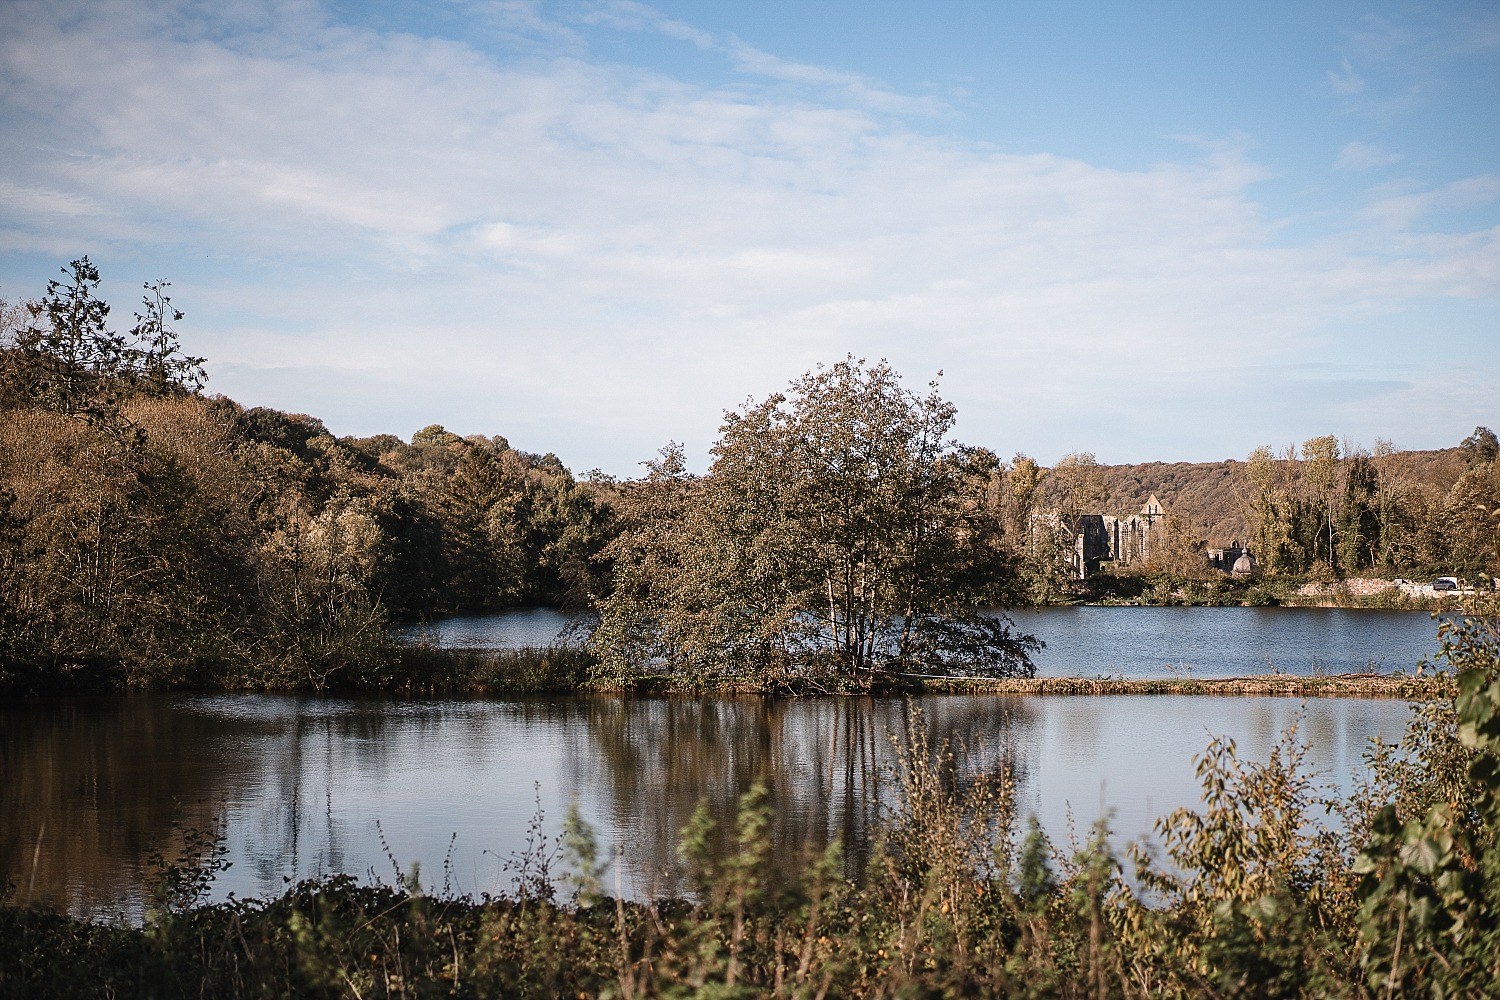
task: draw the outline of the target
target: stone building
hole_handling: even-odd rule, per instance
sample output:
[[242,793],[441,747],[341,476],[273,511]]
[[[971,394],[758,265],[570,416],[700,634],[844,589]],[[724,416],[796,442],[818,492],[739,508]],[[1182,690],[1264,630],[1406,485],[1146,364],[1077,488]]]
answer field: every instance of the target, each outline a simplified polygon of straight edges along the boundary
[[1251,576],[1258,569],[1258,565],[1249,548],[1236,540],[1230,547],[1207,549],[1207,557],[1210,565],[1216,569],[1237,576]]
[[1074,543],[1071,564],[1074,577],[1081,580],[1097,572],[1103,562],[1110,561],[1121,567],[1149,561],[1154,541],[1159,541],[1162,532],[1164,516],[1162,506],[1156,495],[1152,494],[1138,513],[1123,517],[1099,514],[1086,514],[1077,518],[1074,525]]

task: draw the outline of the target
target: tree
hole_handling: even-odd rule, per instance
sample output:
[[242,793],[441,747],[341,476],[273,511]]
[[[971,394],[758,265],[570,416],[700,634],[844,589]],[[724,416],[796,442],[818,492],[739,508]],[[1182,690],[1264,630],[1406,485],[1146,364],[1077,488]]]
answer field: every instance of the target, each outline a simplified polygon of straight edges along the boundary
[[133,395],[161,396],[178,392],[197,393],[205,383],[204,359],[182,355],[172,323],[183,318],[166,293],[168,281],[147,282],[142,308],[128,337],[107,328],[110,306],[98,297],[99,271],[86,255],[61,270],[66,280],[50,280],[43,300],[27,305],[22,323],[16,310],[1,318],[0,378],[8,395],[15,395],[56,412],[100,425],[118,422],[121,401]]
[[1438,516],[1448,564],[1452,570],[1471,576],[1488,571],[1500,572],[1500,567],[1491,560],[1500,553],[1500,520],[1495,513],[1500,507],[1500,478],[1495,475],[1491,468],[1471,468],[1456,482],[1447,495]]
[[1336,569],[1335,532],[1335,517],[1338,495],[1338,480],[1340,460],[1339,442],[1333,434],[1307,440],[1302,446],[1303,464],[1303,477],[1311,493],[1310,506],[1319,511],[1321,524],[1313,536],[1312,555],[1315,565],[1321,558],[1332,569]]
[[1300,509],[1292,488],[1295,448],[1290,447],[1279,457],[1267,446],[1259,446],[1247,458],[1246,477],[1251,490],[1246,504],[1246,521],[1252,536],[1252,548],[1263,569],[1269,573],[1300,571],[1305,565],[1301,548],[1294,542],[1293,533]]
[[177,392],[197,393],[208,380],[204,368],[206,358],[186,356],[181,352],[176,333],[171,324],[184,318],[184,314],[173,306],[165,291],[171,284],[164,280],[144,284],[143,311],[135,314],[136,324],[131,331],[132,341],[125,357],[135,389],[149,395],[162,396]]
[[1377,565],[1380,530],[1379,484],[1371,456],[1359,447],[1346,444],[1342,499],[1339,505],[1338,544],[1337,548],[1339,564],[1346,575],[1363,566]]
[[101,275],[86,255],[61,270],[67,280],[49,280],[45,296],[27,324],[16,335],[7,356],[7,379],[18,387],[21,394],[48,409],[68,415],[96,419],[114,402],[105,396],[108,381],[121,369],[126,342],[105,327],[111,307],[96,296]]
[[1013,572],[1009,552],[1001,543],[1002,517],[990,486],[999,466],[992,455],[945,441],[957,411],[931,387],[924,397],[906,390],[890,365],[849,358],[796,379],[785,392],[726,414],[710,472],[700,479],[686,475],[680,449],[667,450],[643,483],[625,493],[623,534],[608,553],[615,561],[615,593],[603,602],[593,644],[616,669],[662,668],[685,675],[835,673],[865,684],[879,668],[1030,674],[1034,638],[1014,633],[1009,618],[983,610],[1007,588]]
[[1461,442],[1460,449],[1470,470],[1483,469],[1494,463],[1500,452],[1500,440],[1488,427],[1480,426],[1475,428],[1474,433]]

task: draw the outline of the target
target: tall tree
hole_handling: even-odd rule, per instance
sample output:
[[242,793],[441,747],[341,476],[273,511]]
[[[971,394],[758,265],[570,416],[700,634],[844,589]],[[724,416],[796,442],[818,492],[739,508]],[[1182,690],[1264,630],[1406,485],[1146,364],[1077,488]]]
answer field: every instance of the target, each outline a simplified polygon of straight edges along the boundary
[[98,297],[100,273],[86,255],[62,269],[64,280],[50,280],[44,298],[21,312],[13,308],[0,321],[0,375],[8,395],[16,395],[52,411],[98,424],[113,424],[119,419],[121,401],[131,396],[198,392],[205,382],[204,359],[183,355],[172,323],[184,318],[166,293],[169,282],[147,282],[143,305],[128,336],[108,329],[110,306]]
[[136,323],[131,332],[132,340],[127,349],[126,358],[135,389],[149,395],[165,395],[175,392],[198,392],[207,381],[204,358],[188,356],[182,353],[173,323],[184,319],[184,314],[173,306],[170,297],[165,293],[171,284],[164,280],[145,283],[141,311],[135,314]]
[[709,475],[697,481],[683,475],[680,451],[667,454],[643,487],[677,508],[668,518],[637,519],[616,547],[616,591],[604,604],[595,644],[607,658],[651,661],[679,672],[833,670],[864,681],[879,667],[995,673],[1029,672],[1033,638],[1014,634],[1010,620],[983,610],[1012,573],[997,507],[987,501],[994,459],[945,440],[957,411],[931,387],[922,397],[906,389],[888,363],[867,364],[852,357],[794,380],[787,391],[726,415]]
[[45,296],[27,324],[17,334],[7,359],[6,379],[15,383],[22,394],[48,409],[68,415],[97,419],[113,407],[114,398],[108,391],[110,381],[124,365],[125,339],[107,329],[110,306],[97,296],[101,275],[86,255],[61,269],[65,280],[50,279]]
[[1269,573],[1297,572],[1307,567],[1304,554],[1295,537],[1300,508],[1295,492],[1295,448],[1291,445],[1279,457],[1269,446],[1260,446],[1248,456],[1246,474],[1250,487],[1246,517],[1252,536],[1252,547],[1262,567]]
[[1347,575],[1364,566],[1375,566],[1378,560],[1380,525],[1377,475],[1370,455],[1361,448],[1346,444],[1341,498],[1338,505],[1337,550],[1339,564]]
[[1335,515],[1338,497],[1338,482],[1340,467],[1340,449],[1338,440],[1333,434],[1307,440],[1302,447],[1303,477],[1310,494],[1310,506],[1319,512],[1320,525],[1313,536],[1312,555],[1315,564],[1320,560],[1326,561],[1329,568],[1337,570],[1337,555],[1335,549]]

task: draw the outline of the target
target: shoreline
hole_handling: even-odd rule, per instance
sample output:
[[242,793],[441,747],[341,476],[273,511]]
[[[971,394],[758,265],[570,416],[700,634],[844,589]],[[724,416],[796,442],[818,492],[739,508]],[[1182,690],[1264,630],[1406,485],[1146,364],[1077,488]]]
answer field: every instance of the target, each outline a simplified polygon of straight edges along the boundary
[[925,693],[992,693],[1000,695],[1057,697],[1133,695],[1137,696],[1320,697],[1342,697],[1428,701],[1453,696],[1453,678],[1444,672],[1413,674],[1358,673],[1318,676],[1270,674],[1215,678],[1121,678],[1047,677],[1025,678],[936,678],[920,680]]
[[1424,701],[1453,696],[1453,680],[1445,670],[1413,667],[1409,670],[1305,675],[1275,672],[1219,677],[1197,677],[1187,674],[1154,677],[1090,676],[1007,677],[921,674],[886,671],[854,678],[839,674],[694,677],[659,675],[609,678],[597,675],[598,662],[588,650],[570,646],[494,649],[460,647],[389,646],[366,662],[349,664],[321,675],[319,683],[259,683],[243,675],[155,685],[131,684],[107,667],[74,674],[66,671],[46,678],[12,676],[0,689],[0,698],[9,701],[87,697],[111,697],[137,692],[200,694],[275,694],[413,700],[443,699],[478,700],[530,696],[585,696],[589,695],[795,698],[864,696],[891,697],[930,694],[979,694],[1052,697],[1125,695],[1143,696],[1344,697]]

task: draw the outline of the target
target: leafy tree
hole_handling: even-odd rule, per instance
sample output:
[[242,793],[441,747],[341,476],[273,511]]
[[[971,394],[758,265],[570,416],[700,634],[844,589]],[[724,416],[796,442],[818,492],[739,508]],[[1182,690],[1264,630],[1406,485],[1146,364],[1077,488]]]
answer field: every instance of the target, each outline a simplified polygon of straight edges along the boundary
[[1482,469],[1494,463],[1500,452],[1500,440],[1488,427],[1480,426],[1460,444],[1460,449],[1463,453],[1469,470]]
[[105,392],[109,380],[124,368],[125,340],[106,328],[110,307],[96,296],[101,275],[86,255],[62,269],[66,281],[50,280],[44,297],[31,320],[16,336],[8,357],[7,375],[19,388],[22,395],[55,412],[97,419],[113,401]]
[[1310,495],[1310,507],[1318,512],[1321,523],[1312,536],[1312,562],[1325,561],[1330,568],[1337,569],[1337,560],[1335,548],[1335,517],[1337,508],[1340,455],[1339,441],[1332,434],[1305,441],[1302,448],[1303,464],[1303,478]]
[[1500,482],[1493,465],[1488,468],[1470,468],[1452,487],[1442,505],[1440,519],[1448,565],[1454,570],[1471,576],[1487,571],[1500,573],[1500,567],[1492,562],[1500,545],[1500,522],[1495,512],[1500,509]]
[[463,439],[457,435],[446,430],[442,425],[432,424],[414,433],[411,442],[413,446],[429,445],[444,446],[462,443]]
[[1247,505],[1247,519],[1253,538],[1252,546],[1262,567],[1269,573],[1302,571],[1307,565],[1303,550],[1294,538],[1301,508],[1294,491],[1295,481],[1295,449],[1290,447],[1279,457],[1269,447],[1263,446],[1252,451],[1247,461],[1247,477],[1251,490]]
[[165,291],[171,284],[164,280],[146,283],[143,299],[143,311],[135,314],[136,324],[131,331],[132,342],[127,357],[135,388],[145,394],[159,396],[177,392],[199,392],[207,381],[203,358],[187,356],[182,353],[175,331],[171,324],[184,318],[184,314],[173,306]]
[[1377,476],[1370,456],[1359,448],[1347,448],[1341,500],[1338,505],[1337,543],[1338,563],[1347,574],[1363,566],[1373,566],[1377,564],[1380,529]]
[[1001,515],[989,485],[998,465],[992,457],[944,440],[957,411],[931,388],[924,397],[906,390],[888,364],[849,359],[795,379],[787,391],[726,414],[709,475],[698,480],[686,474],[681,449],[669,448],[628,502],[625,531],[609,553],[615,559],[615,593],[603,602],[594,644],[617,671],[659,666],[677,674],[830,672],[865,684],[881,668],[1029,674],[1034,638],[1013,634],[1009,619],[982,611],[1014,577],[1009,551],[1001,544]]
[[1096,458],[1091,452],[1065,454],[1048,473],[1046,481],[1052,500],[1050,515],[1040,525],[1038,558],[1034,564],[1039,576],[1046,581],[1040,595],[1053,600],[1064,591],[1069,582],[1087,570],[1079,561],[1083,556],[1075,547],[1084,527],[1083,516],[1099,512],[1105,502],[1106,490]]

